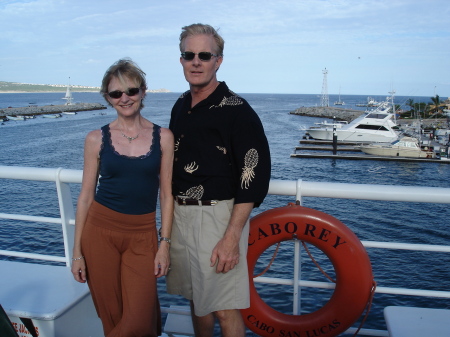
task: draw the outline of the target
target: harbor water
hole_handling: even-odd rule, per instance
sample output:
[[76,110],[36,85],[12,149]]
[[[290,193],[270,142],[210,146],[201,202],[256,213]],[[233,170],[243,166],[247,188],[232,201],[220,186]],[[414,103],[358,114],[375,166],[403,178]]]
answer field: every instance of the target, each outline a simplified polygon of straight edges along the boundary
[[[362,160],[295,158],[289,157],[303,135],[302,127],[308,127],[324,119],[293,115],[288,113],[302,106],[313,106],[320,103],[319,95],[281,94],[241,94],[251,104],[262,120],[270,145],[272,160],[272,179],[290,180],[301,179],[307,181],[411,186],[450,187],[450,164]],[[354,200],[339,200],[327,198],[304,198],[303,205],[332,215],[352,229],[360,240],[432,244],[449,244],[450,209],[447,205]],[[90,131],[97,129],[113,120],[117,114],[109,106],[107,110],[79,112],[75,115],[64,115],[60,118],[48,119],[40,117],[24,121],[8,121],[0,125],[0,165],[78,169],[82,169],[84,136]],[[404,287],[432,290],[450,290],[450,280],[447,269],[450,264],[450,255],[442,253],[438,255],[425,252],[392,251],[368,249],[375,278],[379,286],[397,286],[401,283]],[[42,182],[0,181],[0,212],[59,217],[58,206],[53,184]],[[0,250],[21,250],[43,254],[63,254],[60,227],[48,224],[26,223],[19,225],[7,220],[0,220]],[[386,329],[383,317],[383,308],[390,305],[403,305],[442,308],[450,308],[450,300],[376,294],[370,314],[365,324],[365,328]],[[147,95],[142,115],[162,127],[168,127],[171,107],[180,93],[152,93]],[[0,108],[27,106],[31,104],[43,105],[62,104],[63,93],[46,93],[8,94],[0,94]],[[287,313],[292,311],[291,287],[266,285],[258,290],[264,300],[277,310]],[[293,246],[292,242],[284,242],[273,264],[265,276],[292,278]],[[329,296],[326,290],[305,290],[301,312],[311,312],[322,306]],[[260,208],[254,210],[254,214],[295,201],[291,196],[268,196]],[[187,305],[185,299],[165,294],[164,278],[158,284],[162,306]],[[98,103],[106,104],[98,93],[73,93],[75,102]],[[364,110],[354,105],[366,101],[366,96],[340,96],[348,107]],[[301,278],[323,281],[323,275],[306,265]],[[417,102],[430,102],[429,97],[396,97],[395,103],[404,104],[408,98],[412,98]],[[257,264],[262,268],[270,259],[272,254],[265,254]],[[80,186],[71,186],[75,202]],[[327,268],[327,262],[317,251],[319,261]],[[330,102],[338,99],[330,95]],[[386,98],[375,97],[379,102]],[[325,300],[318,300],[324,294]]]

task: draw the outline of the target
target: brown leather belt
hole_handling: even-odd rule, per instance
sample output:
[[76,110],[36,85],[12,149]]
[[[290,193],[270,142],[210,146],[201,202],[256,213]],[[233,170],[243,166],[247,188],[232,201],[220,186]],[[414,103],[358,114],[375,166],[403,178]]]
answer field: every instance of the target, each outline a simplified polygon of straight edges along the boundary
[[217,204],[218,202],[218,200],[203,200],[191,199],[178,196],[175,196],[174,198],[176,202],[180,205],[189,206],[193,205],[200,206],[213,206]]

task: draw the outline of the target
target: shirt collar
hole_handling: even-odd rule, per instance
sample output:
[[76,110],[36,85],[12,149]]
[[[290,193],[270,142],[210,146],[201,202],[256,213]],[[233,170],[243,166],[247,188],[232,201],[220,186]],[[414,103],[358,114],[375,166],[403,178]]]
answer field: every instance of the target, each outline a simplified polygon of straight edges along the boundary
[[[197,104],[196,107],[216,105],[220,104],[220,103],[229,91],[228,87],[224,81],[219,81],[219,85],[216,88],[213,93],[212,93],[205,99]],[[185,96],[185,104],[187,104],[190,106],[192,100],[192,96],[190,91],[187,91],[188,95]]]

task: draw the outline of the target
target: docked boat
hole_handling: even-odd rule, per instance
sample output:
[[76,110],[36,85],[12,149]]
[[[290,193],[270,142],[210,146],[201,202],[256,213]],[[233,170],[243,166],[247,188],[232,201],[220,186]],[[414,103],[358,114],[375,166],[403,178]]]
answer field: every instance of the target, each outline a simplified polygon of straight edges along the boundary
[[43,114],[42,117],[45,118],[59,118],[63,116],[59,113],[55,113],[57,114]]
[[78,113],[74,111],[63,111],[62,114],[69,115],[75,115]]
[[5,116],[9,119],[7,120],[19,121],[23,121],[27,119],[23,116],[18,115],[14,116],[9,115]]
[[340,89],[339,92],[339,96],[338,101],[336,101],[335,100],[334,105],[345,105],[345,102],[341,101],[340,94]]
[[361,151],[367,154],[380,156],[395,157],[420,158],[435,158],[436,156],[435,152],[426,146],[420,146],[418,138],[408,137],[404,137],[390,144],[369,144],[360,146]]
[[377,101],[371,97],[368,97],[367,99],[367,103],[362,103],[356,104],[356,106],[361,107],[377,107],[381,105],[383,103]]
[[306,130],[307,134],[314,139],[331,141],[335,131],[338,141],[368,143],[375,142],[390,143],[398,139],[400,132],[395,120],[393,105],[389,100],[393,101],[393,97],[389,97],[375,109],[364,113],[348,124],[335,128],[334,122],[332,125],[315,126]]

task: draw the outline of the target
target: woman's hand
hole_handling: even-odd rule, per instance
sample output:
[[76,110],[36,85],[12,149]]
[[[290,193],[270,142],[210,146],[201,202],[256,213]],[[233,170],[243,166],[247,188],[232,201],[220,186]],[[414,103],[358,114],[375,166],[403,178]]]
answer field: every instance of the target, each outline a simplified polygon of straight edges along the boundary
[[83,257],[82,259],[76,260],[72,262],[72,266],[71,270],[75,280],[81,283],[85,283],[86,281],[86,267],[85,262]]
[[158,278],[167,275],[167,274],[170,269],[170,258],[169,249],[170,247],[168,242],[162,241],[158,250],[156,254],[154,264],[155,268],[154,272],[156,277]]

